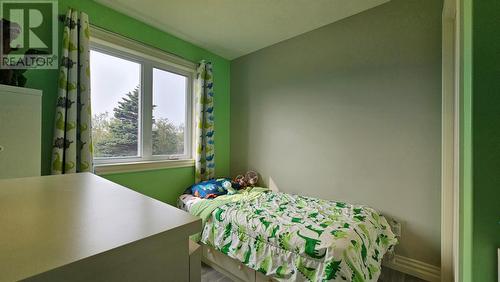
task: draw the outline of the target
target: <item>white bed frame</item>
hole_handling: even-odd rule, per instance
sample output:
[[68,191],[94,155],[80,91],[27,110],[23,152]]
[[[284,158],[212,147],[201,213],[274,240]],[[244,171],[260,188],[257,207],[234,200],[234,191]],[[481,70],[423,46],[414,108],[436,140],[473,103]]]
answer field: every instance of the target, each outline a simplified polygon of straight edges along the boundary
[[208,265],[217,271],[221,273],[232,280],[238,282],[266,282],[277,281],[272,278],[267,276],[266,276],[259,272],[248,267],[241,262],[226,255],[204,244],[200,243],[202,250],[202,262]]
[[[230,257],[200,242],[202,250],[201,261],[232,280],[238,282],[267,282],[276,281],[276,280],[248,267],[238,260]],[[391,261],[391,255],[387,254],[385,255],[382,265],[382,269],[386,267],[399,271],[401,269],[391,267],[389,261]],[[499,258],[500,256],[500,248],[499,250]],[[499,278],[500,276],[500,270],[499,272]]]

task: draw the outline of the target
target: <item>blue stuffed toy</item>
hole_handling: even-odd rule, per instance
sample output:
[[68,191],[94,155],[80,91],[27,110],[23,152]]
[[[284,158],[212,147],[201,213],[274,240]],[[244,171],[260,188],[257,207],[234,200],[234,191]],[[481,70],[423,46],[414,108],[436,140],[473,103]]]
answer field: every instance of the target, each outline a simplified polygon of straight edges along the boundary
[[231,187],[231,179],[227,178],[221,178],[217,179],[213,179],[201,182],[193,185],[184,192],[188,193],[200,198],[211,199],[209,198],[214,198],[221,195],[228,194],[233,194],[237,191]]

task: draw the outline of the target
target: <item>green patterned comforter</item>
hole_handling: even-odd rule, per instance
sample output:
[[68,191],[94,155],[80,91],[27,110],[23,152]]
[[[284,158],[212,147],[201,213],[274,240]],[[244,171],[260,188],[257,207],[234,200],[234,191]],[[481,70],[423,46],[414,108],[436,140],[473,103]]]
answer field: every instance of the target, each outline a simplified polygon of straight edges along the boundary
[[[248,194],[248,198],[238,195],[238,201],[231,201],[231,196],[226,196],[220,205],[212,204],[210,215],[206,220],[201,238],[202,242],[262,273],[282,281],[376,281],[380,273],[382,256],[397,243],[396,239],[385,218],[369,207],[281,193],[259,191]],[[205,205],[204,210],[206,214],[206,202],[194,204],[190,212],[197,215],[197,205]]]

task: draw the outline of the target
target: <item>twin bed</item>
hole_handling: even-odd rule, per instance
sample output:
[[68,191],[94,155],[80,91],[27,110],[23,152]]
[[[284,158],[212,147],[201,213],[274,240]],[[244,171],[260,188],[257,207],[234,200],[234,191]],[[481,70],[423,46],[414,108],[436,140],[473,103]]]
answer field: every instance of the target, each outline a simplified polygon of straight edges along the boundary
[[[210,250],[215,250],[240,263],[238,269],[242,270],[241,264],[272,279],[280,281],[377,281],[381,271],[381,264],[384,254],[395,246],[397,240],[384,217],[369,207],[276,192],[256,187],[243,190],[236,194],[220,196],[214,199],[202,199],[186,194],[179,197],[179,207],[203,219],[203,231],[192,239],[202,243],[207,250],[204,254],[206,260]],[[253,280],[240,275],[235,277],[244,280]],[[223,263],[216,263],[220,268],[224,268]]]

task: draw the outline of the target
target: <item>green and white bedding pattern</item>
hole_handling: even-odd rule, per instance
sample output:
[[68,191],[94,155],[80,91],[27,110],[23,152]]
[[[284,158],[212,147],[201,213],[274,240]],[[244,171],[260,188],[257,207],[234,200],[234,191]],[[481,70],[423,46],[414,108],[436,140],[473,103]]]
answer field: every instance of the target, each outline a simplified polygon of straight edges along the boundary
[[[236,201],[225,200],[211,212],[205,223],[201,238],[202,242],[243,263],[248,266],[280,281],[376,281],[380,275],[382,258],[387,251],[394,247],[397,241],[385,218],[369,207],[282,193],[260,192],[257,198],[254,193],[244,192],[254,196],[247,199],[241,197]],[[196,206],[204,203],[196,203],[192,208],[197,211]]]

